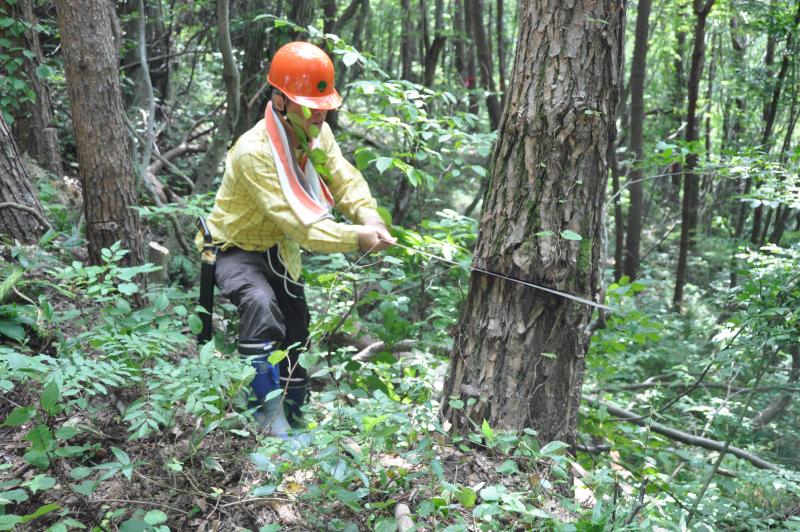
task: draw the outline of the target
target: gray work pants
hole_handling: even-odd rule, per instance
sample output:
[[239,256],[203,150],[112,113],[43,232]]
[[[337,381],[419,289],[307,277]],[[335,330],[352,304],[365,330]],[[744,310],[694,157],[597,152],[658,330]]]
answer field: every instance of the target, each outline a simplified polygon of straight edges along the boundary
[[289,355],[280,365],[282,388],[288,383],[287,397],[291,414],[293,405],[298,408],[305,401],[307,372],[296,362],[300,352],[308,343],[309,313],[302,285],[294,284],[284,278],[289,276],[278,256],[278,247],[274,246],[265,252],[245,251],[234,247],[218,253],[215,267],[216,283],[223,295],[236,305],[239,316],[239,351],[241,355],[252,354],[245,346],[272,341],[277,349],[287,349],[295,343],[300,345],[289,350]]

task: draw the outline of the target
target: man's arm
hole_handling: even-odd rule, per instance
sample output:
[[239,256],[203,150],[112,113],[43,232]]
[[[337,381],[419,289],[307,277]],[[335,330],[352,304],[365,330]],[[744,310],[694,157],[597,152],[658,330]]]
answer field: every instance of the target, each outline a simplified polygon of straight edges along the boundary
[[321,148],[326,152],[327,158],[326,167],[332,172],[328,184],[336,203],[336,208],[354,223],[366,224],[368,220],[372,222],[379,222],[383,225],[377,210],[377,204],[371,194],[367,183],[360,171],[356,168],[343,156],[340,148],[336,142],[328,124],[323,124],[320,136]]
[[272,160],[259,152],[239,154],[234,163],[235,178],[234,187],[241,187],[240,195],[243,201],[256,202],[262,214],[276,224],[282,233],[302,246],[313,251],[325,253],[354,251],[360,249],[364,251],[385,249],[378,241],[382,240],[380,229],[372,226],[342,224],[329,219],[322,219],[310,225],[304,225],[296,215],[286,200]]

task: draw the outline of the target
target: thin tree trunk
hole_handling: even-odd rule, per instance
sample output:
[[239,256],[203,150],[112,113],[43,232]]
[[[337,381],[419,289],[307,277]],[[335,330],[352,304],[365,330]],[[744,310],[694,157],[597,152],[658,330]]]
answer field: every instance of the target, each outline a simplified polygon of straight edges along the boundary
[[443,14],[444,6],[443,0],[436,0],[435,4],[434,27],[434,37],[431,43],[426,50],[424,65],[424,79],[423,84],[428,87],[432,87],[435,79],[436,68],[439,61],[439,57],[446,43],[446,38],[444,34],[444,29]]
[[[738,18],[735,14],[730,20],[731,40],[732,48],[734,53],[733,58],[736,72],[740,74],[744,72],[745,62],[744,58],[748,44],[746,36],[740,34],[738,30]],[[726,147],[737,148],[741,145],[743,132],[742,121],[745,115],[746,107],[745,97],[737,96],[734,101],[734,108],[731,128]],[[747,206],[744,202],[738,201],[738,209],[734,208],[736,215],[734,223],[733,239],[737,248],[743,232],[745,219],[747,215]],[[736,256],[738,249],[732,251],[730,270],[730,288],[735,287],[738,283],[738,263]],[[739,180],[736,186],[735,196],[740,196],[750,189],[750,178]],[[742,76],[737,75],[737,79]]]
[[401,0],[401,8],[403,19],[401,34],[401,58],[402,70],[401,77],[406,80],[415,81],[413,69],[413,59],[415,54],[414,45],[414,37],[412,12],[410,4],[410,0]]
[[[685,90],[686,85],[685,68],[686,31],[680,30],[675,33],[676,39],[676,51],[673,65],[675,72],[675,85],[673,89],[672,108],[673,120],[676,136],[683,124],[683,110],[685,107]],[[681,175],[682,173],[679,165],[676,162],[673,168],[671,181],[673,198],[677,199],[679,195],[682,180]]]
[[[697,154],[693,152],[687,156],[684,177],[684,184],[682,208],[680,245],[673,302],[677,309],[681,307],[684,286],[688,279],[688,256],[690,251],[694,246],[695,234],[697,226],[699,199],[699,177],[694,171],[697,164]],[[716,0],[693,0],[693,10],[696,17],[692,58],[689,81],[687,91],[688,96],[686,142],[691,143],[697,141],[699,137],[697,106],[700,80],[702,75],[705,51],[705,28],[708,15]]]
[[498,66],[499,88],[501,95],[501,100],[500,104],[501,110],[505,107],[506,95],[506,48],[504,26],[504,4],[503,0],[496,0],[496,28],[497,48]]
[[218,41],[223,60],[223,76],[226,92],[226,108],[221,125],[200,165],[195,183],[195,192],[202,193],[211,189],[213,178],[219,174],[220,166],[233,135],[235,125],[238,119],[240,99],[240,77],[230,38],[229,23],[229,0],[217,0],[216,11],[218,30]]
[[[788,70],[791,53],[784,53],[779,70],[777,74],[771,97],[765,104],[763,112],[764,127],[761,140],[765,152],[769,153],[772,146],[772,135],[783,85]],[[750,240],[752,244],[757,245],[761,244],[762,224],[764,212],[764,205],[758,205],[754,211]],[[792,50],[794,32],[800,22],[800,2],[798,2],[793,22],[786,39],[786,51]],[[767,56],[765,62],[768,71],[774,60],[774,53],[776,45],[774,38],[770,38],[768,42]]]
[[633,158],[633,165],[629,180],[630,205],[628,212],[626,249],[624,267],[624,274],[634,279],[638,276],[640,256],[640,247],[643,218],[644,188],[642,181],[643,175],[643,126],[645,113],[644,104],[644,86],[646,71],[646,62],[651,0],[639,0],[637,8],[637,15],[634,46],[630,78],[631,104],[631,129],[630,144],[631,154]]
[[469,91],[469,112],[476,115],[480,112],[479,101],[475,90],[477,86],[476,55],[476,44],[471,30],[473,15],[472,16],[473,8],[472,0],[464,0],[464,30],[469,37],[467,49],[466,76],[465,86]]
[[620,176],[619,165],[616,150],[615,140],[612,137],[609,144],[608,157],[612,180],[612,191],[614,207],[615,231],[614,275],[614,280],[617,281],[623,276],[625,223],[620,196]]
[[43,219],[43,212],[19,153],[10,129],[6,123],[2,113],[0,113],[0,234],[7,238],[15,239],[24,242],[35,242],[44,231],[46,222],[41,222],[37,219]]
[[[601,231],[602,205],[607,177],[607,153],[614,123],[623,61],[624,1],[543,2],[527,0],[520,3],[520,39],[509,88],[508,100],[493,158],[491,186],[487,194],[474,260],[477,266],[589,298],[597,297],[600,287],[602,244]],[[589,336],[586,331],[592,308],[473,271],[469,292],[452,352],[450,371],[444,387],[442,416],[459,432],[472,431],[472,423],[486,421],[493,427],[515,430],[533,426],[542,442],[558,440],[574,445]],[[567,228],[582,235],[580,242],[558,237]],[[455,409],[450,398],[460,398],[466,406]],[[554,237],[535,237],[542,230],[554,231]]]
[[501,109],[495,91],[491,53],[483,22],[483,0],[465,0],[471,3],[470,13],[471,17],[470,23],[473,39],[475,44],[480,70],[481,83],[485,91],[487,91],[486,101],[491,130],[495,130],[499,127]]
[[23,61],[22,70],[35,97],[34,102],[24,101],[20,103],[18,112],[13,113],[15,118],[12,128],[14,136],[17,140],[17,146],[20,151],[26,152],[43,167],[58,176],[63,174],[59,145],[58,132],[53,122],[52,105],[48,88],[45,82],[39,78],[37,67],[44,64],[43,56],[38,34],[35,28],[38,23],[33,13],[33,0],[20,0],[15,4],[11,4],[7,0],[0,2],[6,13],[25,22],[28,26],[24,32],[17,36],[9,35],[16,47],[29,51],[33,56],[19,55]]
[[138,204],[129,142],[123,118],[124,112],[119,84],[118,63],[119,28],[113,3],[107,0],[56,0],[67,83],[72,109],[72,120],[78,152],[79,171],[83,194],[89,257],[92,263],[102,262],[101,250],[117,242],[130,251],[124,261],[130,264],[142,263],[143,258],[138,215],[135,208]]
[[242,10],[244,22],[237,48],[243,51],[242,66],[240,78],[241,82],[239,112],[233,136],[237,138],[256,124],[263,116],[263,111],[269,97],[269,91],[266,86],[267,63],[269,59],[267,49],[269,42],[267,30],[271,25],[266,19],[252,20],[263,10],[263,2],[259,0],[245,0],[242,5]]

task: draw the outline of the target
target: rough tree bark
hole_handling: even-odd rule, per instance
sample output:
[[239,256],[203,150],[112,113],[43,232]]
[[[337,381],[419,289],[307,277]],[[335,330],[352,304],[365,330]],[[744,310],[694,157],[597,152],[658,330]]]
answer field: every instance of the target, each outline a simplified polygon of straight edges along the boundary
[[44,219],[41,206],[32,186],[27,172],[21,161],[19,153],[11,131],[0,112],[0,235],[25,242],[35,241],[43,233],[48,224]]
[[63,173],[60,154],[58,134],[53,122],[52,105],[47,85],[38,76],[37,67],[44,63],[43,56],[38,34],[35,28],[37,21],[33,13],[33,0],[20,0],[14,5],[5,0],[0,2],[5,12],[27,24],[28,28],[18,36],[10,36],[14,46],[30,51],[33,57],[20,54],[23,60],[22,69],[29,85],[35,95],[35,102],[21,102],[18,112],[13,113],[15,118],[12,128],[19,150],[32,156],[42,167],[59,176]]
[[628,211],[626,248],[623,274],[635,279],[638,275],[640,258],[640,248],[644,200],[643,172],[642,168],[643,158],[644,88],[646,72],[646,59],[648,43],[649,19],[651,8],[651,0],[638,0],[635,38],[630,77],[631,110],[630,123],[630,150],[634,159],[629,179],[630,206]]
[[72,119],[78,152],[79,172],[83,193],[89,258],[92,263],[101,262],[101,250],[118,241],[130,251],[125,260],[129,264],[140,264],[143,258],[138,213],[132,208],[138,205],[129,143],[123,118],[124,112],[119,84],[118,65],[119,28],[113,3],[108,0],[56,0],[68,91],[72,107]]
[[[673,302],[676,307],[680,308],[682,301],[684,287],[687,281],[688,273],[688,255],[694,244],[698,216],[699,198],[699,177],[694,170],[697,165],[698,155],[694,151],[687,155],[684,176],[680,245]],[[697,105],[700,81],[704,64],[705,48],[706,20],[716,0],[693,0],[693,10],[696,17],[694,29],[694,39],[690,72],[687,90],[688,97],[687,114],[686,141],[689,143],[697,141],[699,137],[699,123],[697,115]]]
[[[621,83],[624,0],[557,2],[553,0],[527,0],[520,3],[520,38],[509,86],[508,99],[492,161],[491,184],[484,207],[474,262],[476,266],[589,298],[597,297],[600,287],[601,228],[602,206],[608,171],[607,152],[615,122],[615,108]],[[587,328],[592,312],[588,306],[473,271],[469,291],[453,349],[449,374],[444,387],[442,418],[451,422],[456,431],[472,430],[470,420],[508,429],[535,428],[542,442],[557,440],[574,444],[589,335]],[[568,229],[583,235],[581,241],[567,240],[557,235]],[[464,400],[464,409],[453,409],[449,400],[454,397]],[[556,236],[536,237],[536,232],[551,230]]]

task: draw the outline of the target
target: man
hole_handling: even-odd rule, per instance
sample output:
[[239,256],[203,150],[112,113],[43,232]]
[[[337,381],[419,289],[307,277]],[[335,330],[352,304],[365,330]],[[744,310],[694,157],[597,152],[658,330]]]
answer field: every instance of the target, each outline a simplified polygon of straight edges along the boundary
[[[282,405],[283,394],[274,391],[285,389],[289,418],[296,421],[307,394],[307,373],[297,362],[298,352],[307,344],[309,315],[301,282],[300,246],[322,253],[357,251],[370,252],[383,250],[394,242],[376,210],[376,204],[361,173],[344,159],[329,127],[325,122],[326,112],[341,106],[341,98],[334,86],[334,67],[326,53],[308,42],[292,42],[278,49],[271,63],[267,79],[274,89],[263,119],[239,138],[227,155],[224,177],[207,223],[215,245],[219,246],[215,278],[222,294],[235,304],[240,318],[238,352],[254,366],[256,374],[251,384],[256,420],[274,435],[285,438],[290,429]],[[276,368],[267,359],[272,350],[290,348],[289,356]],[[333,205],[355,224],[351,225],[335,222],[329,212]]]

